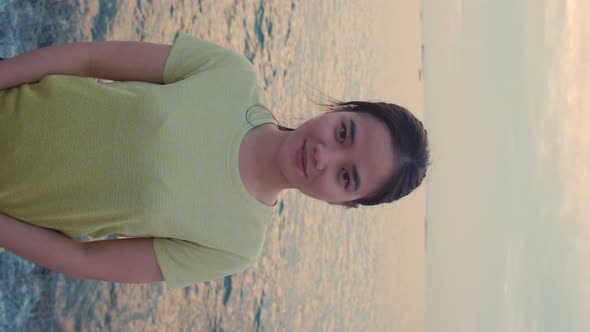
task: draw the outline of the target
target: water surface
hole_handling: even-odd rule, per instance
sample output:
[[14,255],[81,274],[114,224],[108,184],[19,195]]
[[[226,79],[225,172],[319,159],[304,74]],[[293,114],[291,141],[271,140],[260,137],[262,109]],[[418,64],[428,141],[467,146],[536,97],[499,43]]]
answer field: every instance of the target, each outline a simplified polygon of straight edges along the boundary
[[[423,250],[424,192],[420,190],[415,196],[392,207],[349,211],[312,201],[295,192],[284,193],[273,219],[260,263],[240,274],[173,292],[160,285],[125,285],[102,282],[78,281],[53,273],[6,253],[0,255],[0,330],[17,331],[134,331],[418,331],[423,330],[424,300],[424,254]],[[71,41],[107,40],[137,40],[171,43],[177,31],[187,32],[215,42],[244,54],[258,69],[260,82],[275,113],[287,125],[295,126],[320,111],[307,97],[315,91],[322,91],[335,98],[396,100],[422,114],[422,92],[419,77],[420,53],[419,3],[398,1],[269,1],[259,0],[181,1],[121,1],[109,0],[69,1],[34,1],[0,0],[0,56],[10,56],[38,47]]]

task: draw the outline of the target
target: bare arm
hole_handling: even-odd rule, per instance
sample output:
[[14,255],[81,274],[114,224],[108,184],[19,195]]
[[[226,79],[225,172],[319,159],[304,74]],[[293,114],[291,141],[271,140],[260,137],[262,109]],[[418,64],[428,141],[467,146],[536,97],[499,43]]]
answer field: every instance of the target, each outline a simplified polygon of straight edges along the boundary
[[7,216],[0,214],[0,245],[22,257],[47,268],[78,279],[89,279],[133,283],[141,283],[162,281],[163,277],[158,264],[153,246],[153,240],[149,238],[136,238],[87,242],[80,242],[67,237],[60,233],[28,224]]
[[22,84],[36,82],[46,75],[53,74],[75,75],[85,77],[93,77],[118,81],[142,81],[163,84],[163,76],[164,66],[172,46],[168,45],[138,42],[112,41],[110,42],[97,42],[75,43],[48,47],[32,51],[0,62],[0,89],[11,88]]

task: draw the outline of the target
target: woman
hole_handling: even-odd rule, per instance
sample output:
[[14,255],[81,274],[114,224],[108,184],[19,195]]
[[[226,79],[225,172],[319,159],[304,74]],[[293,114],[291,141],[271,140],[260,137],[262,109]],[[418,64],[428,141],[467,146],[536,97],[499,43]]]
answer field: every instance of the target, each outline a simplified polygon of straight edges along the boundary
[[[291,131],[277,125],[261,98],[253,67],[244,57],[208,42],[181,34],[172,45],[131,42],[95,42],[48,47],[0,62],[0,245],[23,257],[48,268],[76,278],[128,282],[165,282],[172,290],[237,272],[256,262],[263,244],[266,227],[279,192],[293,187],[307,195],[331,203],[352,207],[390,202],[409,194],[424,178],[428,161],[426,133],[419,121],[403,108],[392,104],[357,102],[329,104],[329,111]],[[84,235],[100,237],[113,234],[131,238],[83,242],[72,239]],[[107,79],[117,82],[105,84],[77,76]]]

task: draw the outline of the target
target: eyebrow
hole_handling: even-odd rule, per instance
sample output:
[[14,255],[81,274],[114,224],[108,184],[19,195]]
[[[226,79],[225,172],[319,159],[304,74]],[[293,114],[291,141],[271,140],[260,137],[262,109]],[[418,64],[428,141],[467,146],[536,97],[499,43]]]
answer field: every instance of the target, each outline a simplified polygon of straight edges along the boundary
[[[358,191],[361,182],[360,181],[360,177],[359,177],[357,169],[355,165],[353,165],[352,168],[352,174],[354,181],[355,185],[354,186],[354,191]],[[353,145],[355,141],[356,131],[356,124],[351,118],[350,123],[350,134],[351,142]]]
[[353,165],[352,169],[353,177],[355,183],[354,187],[354,191],[358,191],[358,190],[360,186],[360,179],[357,170],[356,166]]

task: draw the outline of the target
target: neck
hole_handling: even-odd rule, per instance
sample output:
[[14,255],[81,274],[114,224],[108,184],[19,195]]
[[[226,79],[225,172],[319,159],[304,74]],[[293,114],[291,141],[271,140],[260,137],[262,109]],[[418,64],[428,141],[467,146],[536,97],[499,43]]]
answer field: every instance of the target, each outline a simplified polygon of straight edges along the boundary
[[281,131],[277,129],[274,125],[263,125],[249,132],[246,138],[244,149],[242,152],[244,157],[244,167],[241,171],[244,175],[243,180],[248,188],[249,185],[251,194],[261,201],[271,204],[275,202],[278,195],[282,190],[287,188],[287,182],[280,170],[278,160],[279,151],[284,139],[288,137],[289,132]]

